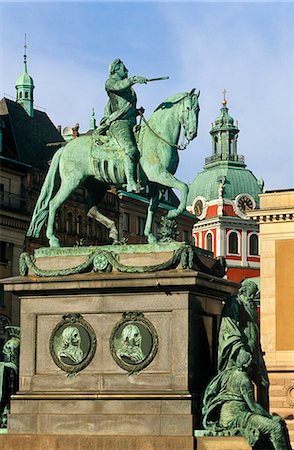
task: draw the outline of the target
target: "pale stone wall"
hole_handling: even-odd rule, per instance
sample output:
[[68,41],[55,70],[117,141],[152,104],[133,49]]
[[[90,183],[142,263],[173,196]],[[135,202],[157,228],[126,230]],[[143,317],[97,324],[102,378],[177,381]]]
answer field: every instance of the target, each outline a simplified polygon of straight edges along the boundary
[[294,198],[294,191],[266,193],[260,196],[260,209],[257,213],[259,218],[260,230],[261,276],[261,327],[262,343],[268,368],[269,369],[279,366],[283,366],[294,370],[294,303],[291,299],[294,292]]
[[260,209],[249,214],[260,224],[261,288],[261,333],[262,347],[265,352],[265,358],[270,380],[270,409],[286,418],[291,437],[291,441],[294,442],[294,422],[293,418],[294,412],[294,190],[283,191],[271,192],[260,195]]

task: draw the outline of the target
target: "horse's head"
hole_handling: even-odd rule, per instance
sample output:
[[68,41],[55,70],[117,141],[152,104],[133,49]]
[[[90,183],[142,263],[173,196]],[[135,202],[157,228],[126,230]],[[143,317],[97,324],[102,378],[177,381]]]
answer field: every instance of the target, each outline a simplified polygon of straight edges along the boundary
[[196,94],[194,88],[191,92],[186,94],[181,101],[181,106],[179,118],[180,122],[184,129],[186,139],[189,141],[193,140],[197,135],[198,123],[198,117],[200,108],[199,107],[198,98],[200,94],[200,90]]

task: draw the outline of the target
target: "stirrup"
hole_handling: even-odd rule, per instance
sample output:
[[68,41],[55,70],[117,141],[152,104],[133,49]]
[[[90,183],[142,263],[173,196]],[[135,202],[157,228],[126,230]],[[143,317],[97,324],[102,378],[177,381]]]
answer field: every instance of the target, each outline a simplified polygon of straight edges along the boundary
[[98,145],[102,145],[107,143],[109,139],[110,138],[106,135],[98,135],[100,134],[96,135],[95,139],[95,143]]
[[135,187],[136,185],[135,189],[129,190],[128,188],[128,184],[123,184],[122,187],[128,192],[133,193],[131,192],[138,194],[140,194],[143,189],[141,185],[140,184],[135,182]]

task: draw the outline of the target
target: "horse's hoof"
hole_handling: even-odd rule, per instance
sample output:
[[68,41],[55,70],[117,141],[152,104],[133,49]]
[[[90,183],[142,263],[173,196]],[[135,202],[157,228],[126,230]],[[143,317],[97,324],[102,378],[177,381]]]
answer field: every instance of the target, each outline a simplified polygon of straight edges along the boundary
[[178,216],[178,212],[175,210],[170,210],[167,214],[167,219],[173,219],[177,217]]
[[148,244],[153,244],[157,243],[157,240],[155,236],[153,235],[149,235],[148,238]]
[[119,240],[118,233],[116,232],[112,233],[109,233],[109,239],[112,239],[113,243],[118,242]]
[[53,248],[60,247],[60,243],[58,239],[56,238],[52,239],[50,239],[49,242],[50,247]]

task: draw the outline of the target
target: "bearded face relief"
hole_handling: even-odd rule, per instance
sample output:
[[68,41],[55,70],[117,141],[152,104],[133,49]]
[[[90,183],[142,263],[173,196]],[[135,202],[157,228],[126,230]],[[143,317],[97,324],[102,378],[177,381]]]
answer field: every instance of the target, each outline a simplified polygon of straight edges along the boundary
[[128,360],[132,363],[136,364],[142,362],[145,358],[146,355],[143,354],[142,347],[142,338],[141,333],[137,325],[131,324],[127,324],[123,329],[121,335],[120,345],[116,353],[119,358]]
[[97,341],[95,332],[90,323],[85,320],[81,314],[77,313],[69,313],[62,316],[62,320],[58,323],[56,325],[52,331],[49,343],[49,348],[51,356],[55,364],[61,369],[67,373],[67,376],[73,375],[74,376],[89,365],[95,354]]
[[83,350],[81,348],[81,338],[80,333],[77,327],[69,326],[63,329],[62,336],[62,341],[61,348],[59,353],[59,357],[61,358],[70,359],[71,363],[78,364],[83,360],[84,356]]
[[110,352],[114,360],[118,366],[127,371],[129,375],[142,371],[152,362],[157,352],[158,346],[158,336],[155,328],[151,322],[146,318],[142,312],[136,311],[127,311],[122,314],[122,318],[117,322],[112,330],[109,340],[110,348]]

